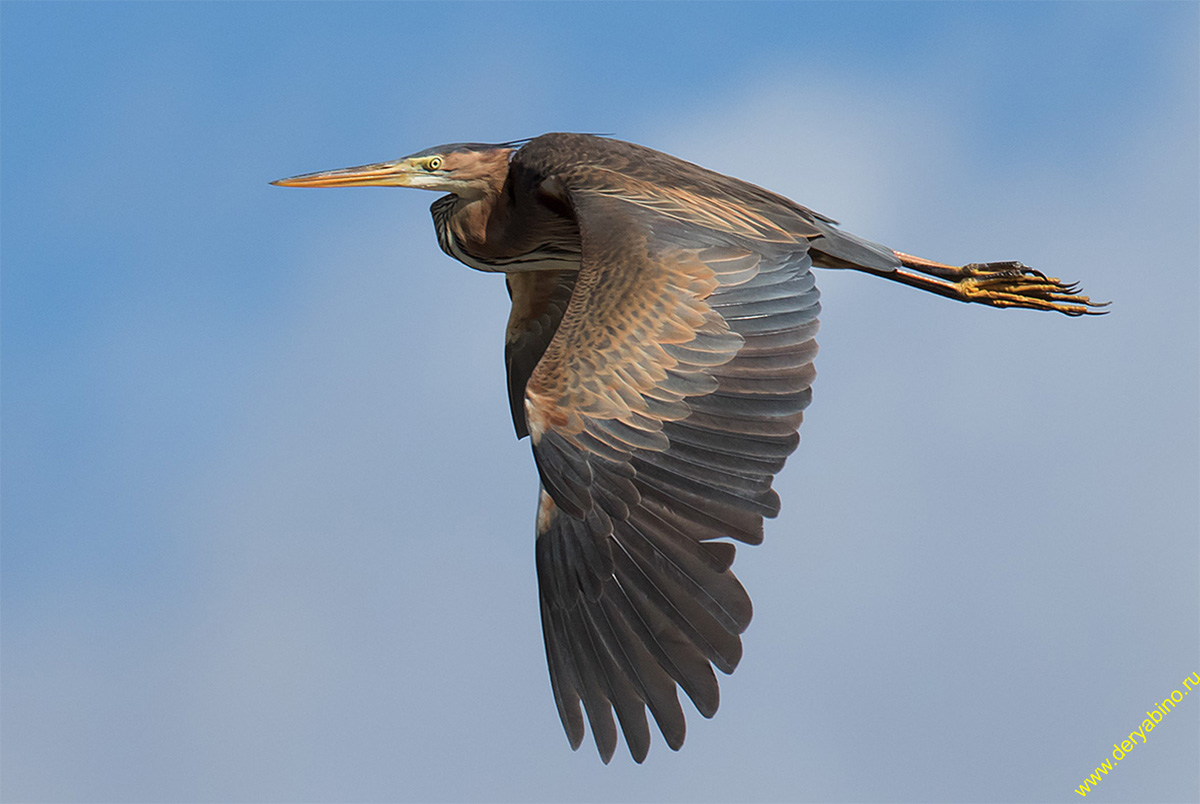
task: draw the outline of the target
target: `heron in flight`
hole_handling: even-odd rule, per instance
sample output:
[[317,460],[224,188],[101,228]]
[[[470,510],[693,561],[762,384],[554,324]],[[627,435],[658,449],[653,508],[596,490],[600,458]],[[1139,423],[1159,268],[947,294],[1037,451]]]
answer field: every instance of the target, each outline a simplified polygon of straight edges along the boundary
[[615,715],[634,761],[643,762],[651,743],[647,708],[671,749],[682,747],[686,724],[676,689],[681,687],[704,717],[714,716],[720,697],[714,667],[727,674],[737,667],[753,607],[732,570],[736,542],[759,544],[764,520],[780,511],[772,481],[798,443],[798,428],[810,399],[820,304],[812,267],[856,270],[964,302],[1083,315],[1103,312],[1076,288],[1015,261],[950,266],[902,253],[841,231],[835,221],[768,190],[635,144],[592,135],[557,133],[501,144],[458,143],[427,149],[395,161],[296,176],[273,183],[293,187],[400,186],[443,192],[431,208],[439,245],[447,255],[479,271],[504,273],[512,305],[506,333],[505,356],[512,418],[518,437],[529,436],[540,480],[535,553],[544,641],[554,699],[572,749],[582,744],[585,715],[603,762],[610,761],[618,741]]

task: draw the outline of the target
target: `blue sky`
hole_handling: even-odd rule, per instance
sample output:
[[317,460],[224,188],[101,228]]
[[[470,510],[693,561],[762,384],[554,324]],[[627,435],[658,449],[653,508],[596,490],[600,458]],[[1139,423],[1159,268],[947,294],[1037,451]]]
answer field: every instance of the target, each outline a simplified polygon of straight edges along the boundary
[[[2,661],[0,796],[9,801],[512,801],[1074,801],[1075,788],[1200,662],[1200,456],[1198,6],[1190,3],[817,4],[4,4],[0,9],[0,256],[2,260]],[[431,194],[388,190],[296,191],[267,186],[279,176],[388,159],[446,141],[502,141],[553,130],[608,132],[764,185],[841,220],[849,232],[948,263],[1018,258],[1113,301],[1112,316],[1086,320],[960,305],[864,276],[824,272],[820,371],[799,448],[776,483],[784,504],[761,547],[740,550],[736,570],[756,602],[741,667],[722,683],[722,709],[711,722],[691,711],[687,744],[675,755],[659,739],[640,768],[621,752],[604,768],[589,743],[572,754],[558,724],[543,661],[532,554],[536,478],[527,445],[513,439],[501,371],[505,290],[438,252],[427,213]],[[1191,695],[1088,796],[1109,802],[1200,800],[1200,701]]]

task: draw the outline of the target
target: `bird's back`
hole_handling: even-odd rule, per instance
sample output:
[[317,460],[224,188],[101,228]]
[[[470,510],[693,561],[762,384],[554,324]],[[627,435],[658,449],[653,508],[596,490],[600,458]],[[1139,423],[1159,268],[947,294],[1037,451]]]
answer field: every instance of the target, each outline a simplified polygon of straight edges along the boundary
[[665,214],[687,223],[751,241],[791,246],[804,242],[813,250],[814,264],[826,267],[853,267],[886,272],[901,265],[891,249],[843,232],[832,219],[757,185],[703,168],[685,160],[629,142],[587,134],[549,133],[533,139],[513,155],[512,170],[538,178],[556,178],[573,193],[590,192],[621,198],[648,210]]

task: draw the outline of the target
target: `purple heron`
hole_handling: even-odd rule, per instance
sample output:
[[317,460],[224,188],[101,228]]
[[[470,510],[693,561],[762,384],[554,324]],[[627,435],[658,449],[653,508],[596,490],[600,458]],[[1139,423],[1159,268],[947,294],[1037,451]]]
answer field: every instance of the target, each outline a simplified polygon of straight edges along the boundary
[[592,135],[557,133],[500,144],[454,144],[427,149],[395,161],[296,176],[273,184],[296,187],[401,186],[445,192],[431,207],[439,245],[450,256],[476,270],[504,273],[512,303],[505,348],[511,414],[518,437],[530,436],[540,481],[535,552],[545,649],[556,707],[572,748],[582,744],[585,714],[603,762],[609,762],[618,742],[614,711],[633,759],[642,763],[650,745],[647,707],[670,748],[680,749],[686,729],[676,687],[683,689],[703,717],[715,715],[720,695],[713,666],[728,675],[738,664],[753,607],[731,569],[736,542],[759,544],[764,520],[780,511],[772,480],[798,443],[798,428],[811,396],[819,305],[812,267],[853,269],[964,302],[1083,315],[1099,313],[1098,306],[1071,286],[1014,261],[955,266],[913,257],[844,232],[831,219],[764,189],[638,145]]

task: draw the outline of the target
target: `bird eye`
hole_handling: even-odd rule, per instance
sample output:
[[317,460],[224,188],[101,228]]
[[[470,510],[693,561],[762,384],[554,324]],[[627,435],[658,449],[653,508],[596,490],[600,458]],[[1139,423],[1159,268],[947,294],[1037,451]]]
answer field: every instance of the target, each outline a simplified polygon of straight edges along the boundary
[[427,162],[425,167],[429,170],[436,170],[440,168],[443,161],[441,157],[431,157]]

